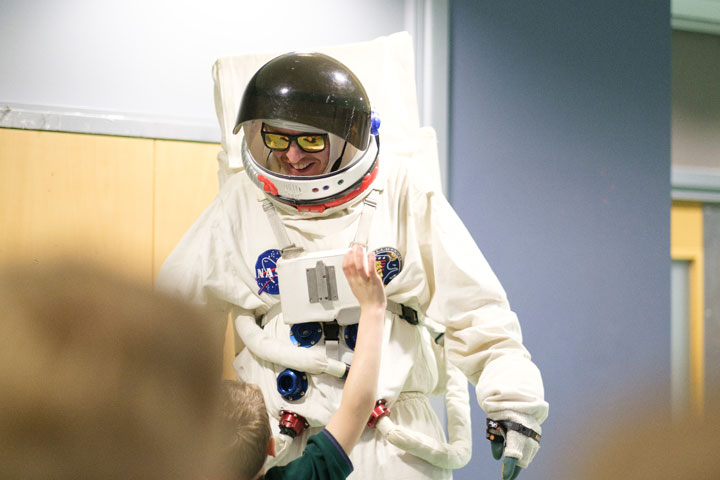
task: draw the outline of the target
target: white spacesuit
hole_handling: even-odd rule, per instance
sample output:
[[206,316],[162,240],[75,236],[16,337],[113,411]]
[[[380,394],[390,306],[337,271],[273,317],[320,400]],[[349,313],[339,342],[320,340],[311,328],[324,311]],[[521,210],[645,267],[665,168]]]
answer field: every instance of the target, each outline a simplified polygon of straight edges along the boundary
[[[547,411],[540,374],[522,343],[519,324],[495,275],[446,199],[402,158],[384,158],[380,151],[378,124],[361,83],[343,64],[323,54],[281,55],[261,68],[246,89],[234,131],[244,134],[243,160],[245,171],[227,179],[214,202],[189,230],[161,268],[157,287],[195,302],[233,313],[236,328],[246,347],[233,362],[240,379],[261,385],[271,419],[276,418],[275,432],[288,433],[274,462],[284,464],[301,454],[307,438],[325,425],[339,404],[346,370],[351,363],[358,315],[337,260],[352,243],[365,245],[376,253],[376,267],[385,284],[388,303],[378,395],[390,412],[381,407],[376,429],[367,428],[350,456],[356,468],[350,479],[445,479],[470,458],[466,378],[476,385],[478,401],[488,417],[539,432]],[[504,455],[519,459],[517,466],[526,467],[537,451],[537,440],[508,428]],[[449,390],[448,411],[450,443],[445,442],[443,430],[427,399],[431,392]],[[281,156],[294,148],[311,158],[288,167]],[[327,164],[318,175],[302,175],[316,167],[312,159],[326,151]]]

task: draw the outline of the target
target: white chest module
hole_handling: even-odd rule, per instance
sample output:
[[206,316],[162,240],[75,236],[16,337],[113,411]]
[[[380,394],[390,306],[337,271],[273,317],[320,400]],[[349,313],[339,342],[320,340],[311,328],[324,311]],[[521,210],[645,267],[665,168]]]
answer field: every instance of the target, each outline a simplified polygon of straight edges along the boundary
[[328,322],[336,320],[339,325],[356,324],[360,315],[360,308],[344,274],[342,264],[348,249],[339,249],[308,253],[289,258],[281,257],[277,262],[277,272],[281,293],[280,297],[284,321],[289,324],[312,322]]

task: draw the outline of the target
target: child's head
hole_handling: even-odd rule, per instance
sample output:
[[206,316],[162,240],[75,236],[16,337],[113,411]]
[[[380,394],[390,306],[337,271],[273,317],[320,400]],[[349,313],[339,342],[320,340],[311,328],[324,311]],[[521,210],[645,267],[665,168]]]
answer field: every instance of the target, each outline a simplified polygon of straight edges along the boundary
[[243,382],[225,380],[223,384],[222,402],[225,437],[224,457],[226,461],[224,468],[227,478],[238,480],[250,480],[256,478],[261,471],[268,454],[272,454],[273,447],[272,434],[268,416],[261,390],[255,385]]

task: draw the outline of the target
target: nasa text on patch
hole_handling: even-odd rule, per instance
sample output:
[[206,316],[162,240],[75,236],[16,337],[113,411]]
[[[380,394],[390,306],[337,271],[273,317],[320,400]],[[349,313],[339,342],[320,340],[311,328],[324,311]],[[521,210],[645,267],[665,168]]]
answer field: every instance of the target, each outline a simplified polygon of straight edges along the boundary
[[279,284],[276,267],[276,263],[282,254],[280,250],[274,249],[269,249],[259,255],[255,265],[255,271],[256,275],[255,279],[259,288],[258,295],[264,292],[273,295],[279,295]]

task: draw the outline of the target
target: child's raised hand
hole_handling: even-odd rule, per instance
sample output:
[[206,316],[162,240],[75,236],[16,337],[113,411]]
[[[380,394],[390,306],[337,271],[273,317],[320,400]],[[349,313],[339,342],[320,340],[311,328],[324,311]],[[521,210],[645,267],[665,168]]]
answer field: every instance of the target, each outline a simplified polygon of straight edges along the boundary
[[369,252],[366,257],[364,248],[358,245],[353,245],[345,256],[343,262],[343,270],[353,293],[362,307],[380,307],[384,310],[386,306],[386,300],[383,283],[376,270],[375,265],[375,257],[374,252]]
[[326,428],[335,438],[345,452],[349,453],[367,427],[368,418],[377,399],[377,387],[381,362],[387,303],[383,283],[376,269],[374,253],[366,254],[364,248],[354,244],[343,258],[343,270],[352,291],[360,304],[360,315],[357,334],[351,367],[344,385],[342,399],[339,407],[327,423]]

